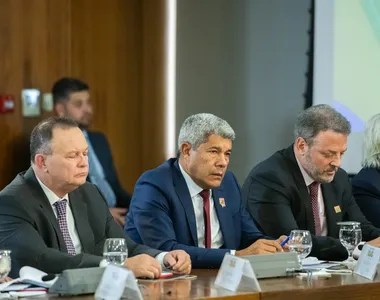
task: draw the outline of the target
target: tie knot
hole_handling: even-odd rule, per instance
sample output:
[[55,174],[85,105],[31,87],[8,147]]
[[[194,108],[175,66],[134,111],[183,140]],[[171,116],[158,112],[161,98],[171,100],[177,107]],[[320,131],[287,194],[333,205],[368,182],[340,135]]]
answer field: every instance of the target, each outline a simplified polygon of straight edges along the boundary
[[310,190],[311,189],[314,189],[319,187],[320,183],[315,181],[313,182],[309,185]]
[[308,187],[309,187],[310,195],[312,195],[312,196],[318,193],[318,190],[320,183],[315,181],[311,183]]
[[57,210],[60,209],[65,209],[66,207],[67,199],[62,199],[57,201],[54,203],[54,207],[55,206]]
[[203,190],[198,194],[203,198],[203,200],[209,199],[210,194],[210,190],[209,189],[205,190],[207,189]]

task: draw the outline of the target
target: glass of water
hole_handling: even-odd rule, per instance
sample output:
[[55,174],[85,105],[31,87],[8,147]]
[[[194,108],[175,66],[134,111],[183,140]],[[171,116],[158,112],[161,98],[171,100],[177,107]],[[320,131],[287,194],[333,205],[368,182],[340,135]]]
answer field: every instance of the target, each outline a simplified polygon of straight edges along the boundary
[[123,265],[126,260],[128,256],[128,250],[126,240],[123,238],[108,238],[110,239],[106,239],[103,250],[103,257],[107,262],[108,264]]
[[11,255],[10,257],[11,251],[9,250],[0,250],[0,279],[4,279],[8,275],[11,270]]
[[360,224],[359,222],[355,222],[350,221],[346,222],[338,222],[337,224],[340,226],[339,237],[341,243],[346,249],[348,253],[348,259],[344,262],[355,262],[354,257],[353,259],[352,254],[357,245],[361,242],[362,238],[362,233],[361,229]]
[[290,234],[288,244],[289,250],[297,253],[300,264],[302,265],[302,260],[307,257],[310,253],[312,248],[312,240],[310,232],[306,230],[292,230]]

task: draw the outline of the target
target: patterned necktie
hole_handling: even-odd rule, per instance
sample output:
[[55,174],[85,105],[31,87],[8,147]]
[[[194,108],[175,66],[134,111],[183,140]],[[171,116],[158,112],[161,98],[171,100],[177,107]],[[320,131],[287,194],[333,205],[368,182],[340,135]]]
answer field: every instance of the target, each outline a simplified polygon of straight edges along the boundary
[[65,198],[54,203],[55,208],[56,206],[57,213],[57,217],[60,229],[62,233],[64,241],[65,241],[66,247],[69,255],[73,256],[76,255],[75,249],[69,233],[68,228],[66,213],[67,205],[67,201]]
[[315,230],[315,234],[316,236],[320,236],[321,234],[321,225],[319,212],[318,195],[318,191],[320,183],[316,182],[314,182],[309,185],[309,192],[311,197],[312,209],[313,213]]
[[210,194],[210,190],[202,190],[199,194],[203,199],[204,219],[205,235],[204,233],[205,239],[205,248],[211,248],[211,232],[210,213],[210,198],[209,200]]

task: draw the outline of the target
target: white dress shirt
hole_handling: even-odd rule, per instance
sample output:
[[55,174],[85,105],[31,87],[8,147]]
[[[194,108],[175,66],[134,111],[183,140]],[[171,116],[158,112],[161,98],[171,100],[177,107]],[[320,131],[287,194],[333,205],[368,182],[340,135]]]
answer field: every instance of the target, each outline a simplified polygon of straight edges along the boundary
[[67,201],[66,216],[69,234],[74,246],[76,254],[80,254],[82,250],[82,248],[80,240],[75,226],[75,222],[73,216],[69,203],[69,197],[67,193],[64,197],[60,198],[52,191],[45,185],[44,185],[40,179],[36,176],[37,179],[40,185],[49,201],[55,215],[57,218],[57,212],[56,208],[54,204],[58,201],[64,199],[68,200]]
[[[73,216],[69,203],[69,198],[68,194],[61,198],[60,198],[44,184],[41,181],[36,174],[36,177],[40,185],[49,201],[55,215],[57,218],[57,211],[54,203],[60,200],[65,199],[67,200],[67,204],[66,215],[69,234],[75,248],[76,254],[80,254],[82,252],[82,248],[80,240],[75,226],[75,222]],[[160,263],[163,268],[167,266],[164,265],[164,257],[169,252],[162,252],[154,258]]]
[[[196,224],[198,240],[198,247],[205,248],[205,232],[204,219],[203,198],[199,194],[203,189],[197,185],[182,167],[180,163],[179,164],[180,170],[186,182],[192,201],[196,220]],[[210,214],[211,236],[211,248],[220,248],[224,243],[223,237],[220,228],[220,226],[213,200],[212,195],[212,190],[210,190]]]
[[[319,214],[321,229],[321,236],[327,236],[327,226],[325,210],[324,201],[322,192],[321,188],[321,184],[319,184],[318,187],[318,200]],[[310,177],[297,159],[297,162],[303,176],[304,180],[310,194],[309,188],[309,185],[315,181],[315,180]]]

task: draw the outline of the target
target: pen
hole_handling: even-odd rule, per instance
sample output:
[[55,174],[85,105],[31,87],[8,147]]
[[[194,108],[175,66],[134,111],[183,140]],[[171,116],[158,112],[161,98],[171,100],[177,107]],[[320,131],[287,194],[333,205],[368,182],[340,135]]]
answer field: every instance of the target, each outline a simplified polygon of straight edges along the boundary
[[283,241],[281,242],[280,246],[282,247],[289,241],[290,237],[291,236],[287,236],[287,238]]
[[168,266],[163,269],[163,271],[173,271],[173,266],[175,265],[170,265],[172,266]]

